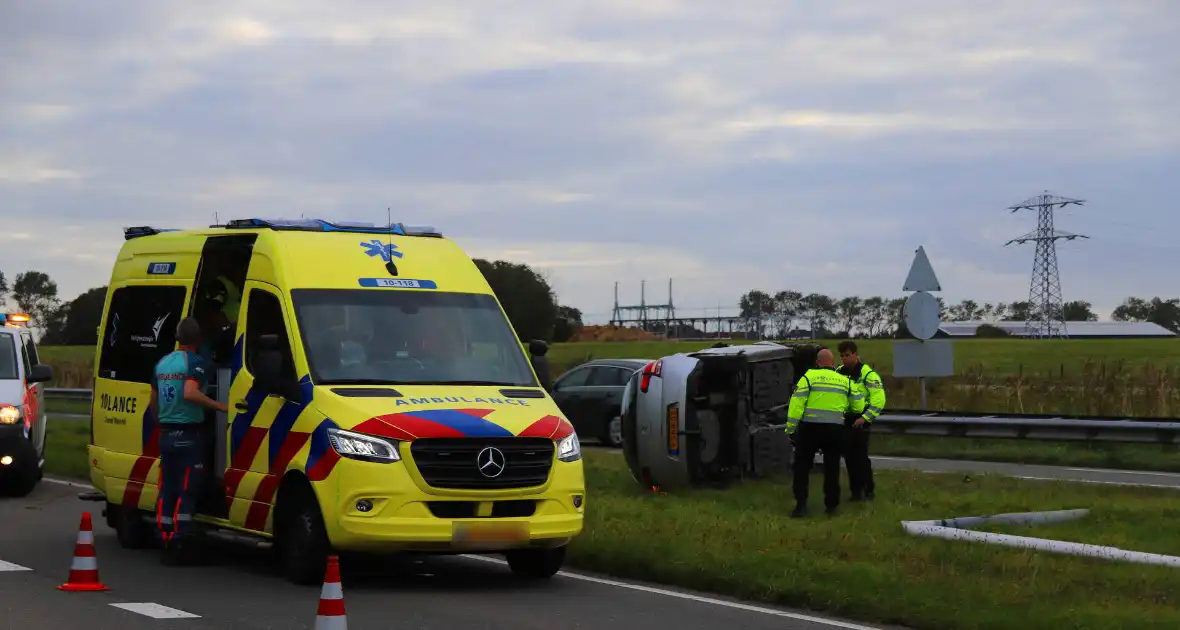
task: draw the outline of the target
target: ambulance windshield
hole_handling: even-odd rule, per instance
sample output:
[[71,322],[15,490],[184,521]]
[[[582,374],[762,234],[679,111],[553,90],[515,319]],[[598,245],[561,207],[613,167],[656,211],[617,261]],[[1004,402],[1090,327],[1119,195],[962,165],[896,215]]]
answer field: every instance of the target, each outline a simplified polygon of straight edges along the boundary
[[12,335],[0,332],[0,380],[13,380],[19,378],[17,367],[17,358],[15,338]]
[[538,386],[516,335],[492,296],[441,292],[378,289],[324,290],[292,290],[297,320],[313,379],[316,384],[407,384],[521,386]]

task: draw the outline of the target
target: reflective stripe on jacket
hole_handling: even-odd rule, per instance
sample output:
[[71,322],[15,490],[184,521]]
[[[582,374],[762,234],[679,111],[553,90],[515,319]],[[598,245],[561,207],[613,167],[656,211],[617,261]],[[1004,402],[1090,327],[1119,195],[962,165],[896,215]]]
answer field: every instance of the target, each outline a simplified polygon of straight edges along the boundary
[[800,378],[792,395],[788,410],[787,434],[793,434],[800,422],[843,425],[846,412],[862,413],[865,406],[863,394],[855,388],[851,379],[830,368],[814,368],[809,370]]
[[871,422],[883,413],[886,403],[886,396],[881,377],[868,364],[861,363],[858,377],[852,379],[855,389],[864,396],[866,404],[862,415],[866,421]]

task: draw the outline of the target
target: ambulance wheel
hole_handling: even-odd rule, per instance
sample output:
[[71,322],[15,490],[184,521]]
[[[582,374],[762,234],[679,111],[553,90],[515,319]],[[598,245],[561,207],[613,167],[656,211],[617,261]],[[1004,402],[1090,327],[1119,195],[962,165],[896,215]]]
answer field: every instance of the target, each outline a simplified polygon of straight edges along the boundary
[[321,510],[313,491],[305,481],[301,480],[287,485],[280,492],[275,521],[276,544],[275,548],[285,576],[290,582],[301,585],[321,584],[326,570],[326,561],[330,546]]
[[529,579],[547,579],[559,572],[566,556],[566,546],[552,548],[523,549],[510,551],[505,554],[509,567],[514,574]]
[[107,509],[111,525],[115,531],[117,540],[121,547],[127,549],[141,549],[153,547],[156,542],[155,533],[149,523],[145,521],[146,513],[138,509],[113,504],[108,502]]

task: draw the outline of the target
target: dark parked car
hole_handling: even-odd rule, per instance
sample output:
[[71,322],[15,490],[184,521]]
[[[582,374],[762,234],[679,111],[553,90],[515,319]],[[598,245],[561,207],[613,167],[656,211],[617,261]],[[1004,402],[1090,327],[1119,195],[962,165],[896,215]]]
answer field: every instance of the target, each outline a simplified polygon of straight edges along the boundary
[[553,386],[552,397],[580,436],[593,437],[610,446],[617,447],[622,446],[622,435],[619,417],[624,388],[632,374],[652,361],[644,359],[605,359],[589,361],[568,371],[556,379]]

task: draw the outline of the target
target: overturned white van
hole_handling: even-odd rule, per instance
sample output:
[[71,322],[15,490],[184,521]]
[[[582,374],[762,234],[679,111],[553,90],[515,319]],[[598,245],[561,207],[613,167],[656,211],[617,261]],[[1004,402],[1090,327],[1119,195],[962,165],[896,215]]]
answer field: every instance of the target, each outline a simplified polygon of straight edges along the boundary
[[725,486],[744,477],[766,477],[790,472],[793,449],[784,431],[787,406],[798,376],[813,365],[820,346],[813,344],[786,345],[770,342],[760,342],[748,345],[715,347],[692,353],[681,353],[657,359],[632,375],[624,392],[621,413],[624,455],[634,478],[646,487],[668,489],[697,486]]

